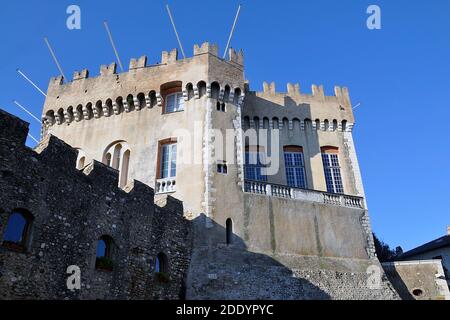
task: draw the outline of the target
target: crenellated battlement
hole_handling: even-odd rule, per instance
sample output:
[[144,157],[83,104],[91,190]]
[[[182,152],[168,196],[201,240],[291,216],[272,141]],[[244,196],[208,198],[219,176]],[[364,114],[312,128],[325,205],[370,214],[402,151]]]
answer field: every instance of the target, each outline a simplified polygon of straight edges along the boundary
[[243,112],[244,126],[251,128],[276,128],[289,130],[293,130],[294,126],[298,126],[300,130],[304,130],[309,127],[313,130],[330,131],[352,131],[354,123],[354,117],[348,89],[344,87],[335,86],[334,90],[335,96],[327,96],[322,85],[319,86],[314,84],[311,87],[311,93],[305,93],[301,92],[299,84],[287,83],[287,92],[280,92],[276,90],[276,83],[263,82],[263,92],[252,91],[248,92]]
[[[76,167],[76,163],[78,151],[63,141],[52,135],[46,135],[34,150],[32,150],[25,146],[25,140],[28,133],[28,123],[0,109],[0,145],[6,146],[14,144],[15,153],[22,153],[16,149],[28,150],[27,156],[35,159],[39,162],[31,161],[37,166],[42,167],[62,167],[65,171],[60,173],[71,177],[75,180],[69,182],[73,184],[91,185],[100,183],[105,194],[120,194],[125,200],[130,201],[137,198],[151,199],[153,203],[154,189],[139,181],[135,180],[129,182],[127,186],[122,189],[118,187],[119,175],[119,171],[95,160],[81,170],[87,179],[79,175],[80,171]],[[169,201],[175,201],[177,210],[184,205],[178,200],[174,199]],[[24,162],[28,159],[22,159]]]

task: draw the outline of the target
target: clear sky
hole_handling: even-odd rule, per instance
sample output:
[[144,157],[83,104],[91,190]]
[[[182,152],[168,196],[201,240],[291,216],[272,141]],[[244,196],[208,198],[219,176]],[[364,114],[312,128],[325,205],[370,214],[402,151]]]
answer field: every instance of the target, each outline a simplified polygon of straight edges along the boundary
[[[192,45],[206,41],[217,43],[221,52],[225,46],[238,3],[243,5],[232,46],[244,50],[246,74],[252,90],[262,90],[262,81],[276,81],[278,91],[286,91],[286,82],[299,82],[303,92],[310,93],[311,84],[323,84],[327,94],[332,95],[334,85],[348,86],[353,104],[362,103],[355,111],[356,123],[354,134],[374,230],[388,244],[408,249],[444,235],[450,220],[450,171],[449,160],[450,94],[450,0],[382,1],[347,0],[273,1],[172,1],[170,5],[187,55],[192,55]],[[16,99],[40,117],[44,97],[16,74],[18,66],[45,91],[50,78],[58,73],[42,38],[48,36],[67,76],[71,78],[73,71],[88,68],[93,76],[98,74],[100,65],[112,63],[115,58],[102,23],[108,20],[125,67],[131,58],[147,55],[151,64],[160,60],[161,52],[178,46],[165,9],[166,1],[86,1],[42,0],[38,1],[3,1],[0,7],[0,73],[0,107],[31,122],[31,135],[39,137],[40,125],[11,102]],[[67,30],[66,25],[66,9],[71,3],[81,6],[82,30]],[[382,15],[382,30],[368,30],[366,26],[366,9],[371,4],[380,5]]]

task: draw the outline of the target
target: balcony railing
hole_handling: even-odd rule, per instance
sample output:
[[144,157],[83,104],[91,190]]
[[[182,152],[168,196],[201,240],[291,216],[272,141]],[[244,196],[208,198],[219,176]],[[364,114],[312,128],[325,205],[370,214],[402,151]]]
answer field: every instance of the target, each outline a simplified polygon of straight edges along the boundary
[[332,194],[325,192],[313,190],[292,188],[288,186],[279,185],[256,181],[246,180],[245,183],[244,191],[250,193],[259,194],[278,197],[299,200],[322,203],[353,208],[365,209],[365,206],[363,198],[354,196],[338,194]]
[[156,193],[159,194],[164,193],[168,193],[175,192],[176,190],[176,181],[174,176],[173,178],[169,178],[159,179],[156,181]]

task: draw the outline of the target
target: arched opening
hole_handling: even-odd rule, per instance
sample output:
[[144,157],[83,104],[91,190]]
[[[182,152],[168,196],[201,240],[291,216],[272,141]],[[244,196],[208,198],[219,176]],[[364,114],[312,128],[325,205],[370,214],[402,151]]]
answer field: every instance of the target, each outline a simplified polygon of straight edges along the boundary
[[81,169],[80,170],[84,168],[85,166],[85,160],[86,160],[84,156],[82,156],[79,160],[78,162],[77,169]]
[[67,117],[66,121],[70,122],[69,123],[73,121],[74,117],[74,115],[73,106],[69,106],[69,108],[67,110]]
[[275,129],[279,129],[279,119],[276,117],[272,119],[273,128]]
[[241,94],[241,90],[240,88],[236,88],[235,90],[234,99],[233,103],[237,105],[239,102],[239,101]]
[[157,105],[157,99],[156,92],[152,90],[152,91],[149,92],[150,104],[150,106],[151,108]]
[[320,130],[321,124],[319,119],[316,119],[315,122],[316,130]]
[[120,173],[119,186],[122,188],[126,186],[128,181],[129,159],[130,161],[130,150],[126,150],[123,155],[121,168]]
[[79,104],[76,109],[75,120],[78,121],[82,120],[83,118],[83,106],[80,104]]
[[343,120],[342,123],[342,131],[346,131],[347,127],[347,120]]
[[335,118],[332,123],[332,127],[333,125],[332,129],[333,131],[338,129],[338,122]]
[[216,107],[217,111],[221,111],[221,103],[218,101],[217,100]]
[[329,121],[330,120],[326,119],[324,121],[324,130],[327,131],[330,129]]
[[113,240],[109,235],[104,235],[99,238],[97,242],[96,255],[96,261],[95,268],[99,270],[108,271],[112,271],[114,264],[112,259],[113,257]]
[[114,169],[119,170],[119,165],[120,165],[122,145],[119,143],[115,145],[113,153],[112,166]]
[[163,253],[161,252],[156,256],[155,263],[155,274],[156,278],[159,282],[163,282],[165,283],[170,281],[169,270],[169,265],[167,256]]
[[129,94],[127,97],[127,102],[129,109],[129,111],[133,111],[135,109],[134,98],[132,94]]
[[113,106],[112,101],[111,99],[107,99],[105,103],[107,111],[107,114],[110,115],[112,114],[113,110]]
[[107,165],[119,171],[119,187],[123,188],[123,187],[127,185],[129,173],[129,166],[131,151],[128,145],[125,141],[118,141],[109,145],[105,150],[103,154],[102,162]]
[[307,118],[304,120],[304,124],[305,130],[311,130],[312,128],[312,123],[311,119]]
[[220,86],[218,82],[213,82],[211,85],[211,98],[216,99],[218,99],[220,94]]
[[49,125],[53,125],[55,122],[55,118],[54,111],[52,110],[50,110],[46,112],[46,117],[45,117],[47,121],[47,122]]
[[204,81],[200,81],[200,83],[199,81],[197,85],[199,96],[199,98],[203,97],[206,93],[206,83]]
[[124,108],[123,103],[123,99],[120,95],[117,99],[116,97],[117,113],[118,114],[122,112],[123,112]]
[[57,124],[61,124],[64,123],[64,118],[65,120],[64,114],[64,110],[61,108],[60,108],[57,113],[56,120],[57,118]]
[[85,108],[86,108],[87,115],[85,117],[86,120],[89,120],[93,118],[93,112],[92,103],[89,102],[86,106]]
[[192,99],[194,96],[194,89],[192,83],[188,83],[186,86],[186,88],[188,100]]
[[255,117],[253,118],[254,124],[255,129],[260,129],[260,121],[259,117]]
[[244,129],[246,129],[250,128],[250,119],[247,115],[246,117],[245,115],[243,125]]
[[31,226],[34,219],[33,215],[27,211],[22,209],[15,209],[9,216],[2,242],[2,247],[6,248],[12,251],[19,252],[25,252],[29,245],[31,229]]
[[233,243],[233,224],[232,219],[228,218],[226,221],[226,241],[227,245],[229,245]]
[[98,118],[102,116],[103,114],[103,110],[102,108],[103,104],[101,100],[100,100],[96,102],[95,107],[96,113],[95,113],[96,118]]
[[226,102],[228,102],[230,95],[231,89],[229,85],[226,85],[224,91],[223,101]]
[[137,96],[137,97],[139,104],[139,108],[142,109],[146,107],[146,101],[144,93],[139,93]]

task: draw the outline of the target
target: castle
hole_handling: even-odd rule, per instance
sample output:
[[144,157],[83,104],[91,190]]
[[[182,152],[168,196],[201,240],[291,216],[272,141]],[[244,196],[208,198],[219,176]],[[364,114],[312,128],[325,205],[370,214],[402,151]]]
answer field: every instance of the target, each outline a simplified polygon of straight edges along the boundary
[[[2,190],[2,195],[11,194],[11,201],[2,203],[2,212],[18,209],[25,216],[36,215],[25,231],[29,232],[20,258],[9,252],[0,254],[3,264],[18,265],[17,259],[29,259],[29,267],[9,273],[36,274],[35,282],[46,281],[50,294],[38,290],[32,291],[35,297],[68,298],[193,299],[397,299],[398,295],[385,276],[376,257],[367,205],[352,134],[355,123],[348,88],[335,87],[335,96],[326,96],[323,87],[313,85],[311,94],[301,93],[299,85],[288,84],[286,93],[276,91],[275,83],[264,83],[262,92],[252,91],[244,76],[244,53],[230,49],[228,59],[219,58],[217,46],[206,43],[194,46],[193,57],[179,60],[176,49],[162,54],[161,64],[147,65],[146,56],[131,60],[128,72],[116,73],[116,63],[101,67],[99,77],[89,77],[89,70],[75,72],[72,81],[65,84],[62,77],[51,78],[43,111],[42,142],[35,152],[23,146],[25,130],[18,119],[13,132],[8,132],[6,119],[2,125],[2,136],[20,136],[15,144],[17,168],[29,182],[13,181],[22,188]],[[65,292],[65,269],[69,264],[81,266],[83,286],[79,293]],[[0,281],[0,287],[7,297],[26,297],[30,283],[21,286],[15,274],[16,281]],[[107,249],[114,243],[117,250],[105,249],[96,257],[114,261],[114,269],[108,274],[97,270],[95,247],[101,242]],[[367,284],[371,269],[379,278],[374,288]],[[3,156],[14,157],[7,149],[12,146],[3,141]],[[168,277],[167,282],[154,280],[153,272]],[[1,221],[0,236],[6,234],[7,218]],[[114,294],[102,291],[102,283],[114,288]],[[2,174],[3,185],[12,185],[8,174]],[[70,249],[63,249],[69,233]],[[39,193],[32,188],[35,183],[40,187]]]

